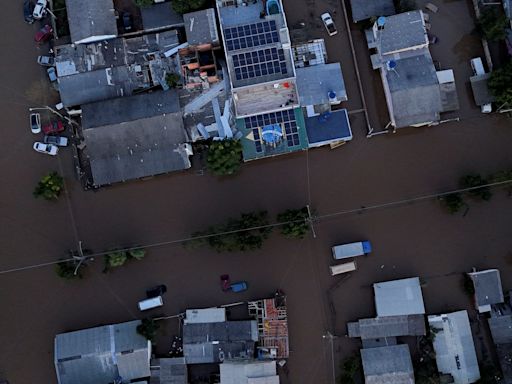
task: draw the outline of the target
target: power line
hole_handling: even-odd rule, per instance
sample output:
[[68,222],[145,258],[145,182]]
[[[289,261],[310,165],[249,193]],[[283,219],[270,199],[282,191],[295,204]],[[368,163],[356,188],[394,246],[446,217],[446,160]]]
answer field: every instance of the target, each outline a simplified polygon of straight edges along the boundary
[[[391,207],[409,203],[443,197],[448,195],[474,191],[484,188],[488,188],[506,185],[512,183],[512,178],[507,180],[490,183],[474,187],[462,188],[440,193],[431,194],[419,196],[412,198],[399,200],[351,209],[344,210],[313,216],[309,219],[300,219],[273,223],[228,231],[218,232],[203,235],[152,243],[133,247],[129,247],[115,250],[115,252],[126,252],[143,248],[145,249],[170,245],[189,242],[189,241],[207,239],[213,237],[229,235],[254,230],[273,228],[285,225],[304,222],[314,221],[318,222],[329,218],[376,209]],[[0,271],[0,275],[15,272],[23,271],[57,264],[77,260],[73,257],[65,259],[3,270]],[[84,256],[85,260],[90,260],[96,257],[105,256],[114,251],[105,251]]]

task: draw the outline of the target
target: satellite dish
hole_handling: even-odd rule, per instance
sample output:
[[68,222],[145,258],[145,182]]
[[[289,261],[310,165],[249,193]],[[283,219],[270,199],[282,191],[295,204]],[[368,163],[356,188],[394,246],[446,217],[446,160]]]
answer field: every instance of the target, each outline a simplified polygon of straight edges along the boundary
[[384,26],[386,22],[386,17],[382,16],[380,16],[377,20],[377,26],[380,27],[384,27]]
[[270,144],[277,144],[281,139],[283,135],[282,132],[281,127],[277,124],[273,124],[275,125],[267,125],[262,128],[262,138],[265,143]]
[[336,97],[336,93],[333,91],[329,91],[328,94],[329,99],[335,99]]
[[391,60],[387,62],[387,66],[388,70],[392,70],[396,68],[397,64],[396,61],[392,60]]

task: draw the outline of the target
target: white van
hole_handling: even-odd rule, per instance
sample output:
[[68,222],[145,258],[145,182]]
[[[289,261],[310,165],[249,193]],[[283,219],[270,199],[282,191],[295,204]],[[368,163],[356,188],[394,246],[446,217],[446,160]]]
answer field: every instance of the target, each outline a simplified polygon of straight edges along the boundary
[[[474,76],[482,76],[486,74],[485,71],[482,61],[480,57],[470,59],[470,63],[473,71]],[[492,103],[487,103],[489,104],[485,104],[481,105],[481,112],[484,113],[491,113],[492,111]]]
[[143,300],[138,303],[138,306],[141,311],[143,311],[158,307],[163,306],[163,300],[161,296],[157,296],[155,297]]
[[352,262],[349,262],[332,266],[330,266],[330,271],[332,276],[353,271],[357,269],[357,266],[355,261],[350,261]]

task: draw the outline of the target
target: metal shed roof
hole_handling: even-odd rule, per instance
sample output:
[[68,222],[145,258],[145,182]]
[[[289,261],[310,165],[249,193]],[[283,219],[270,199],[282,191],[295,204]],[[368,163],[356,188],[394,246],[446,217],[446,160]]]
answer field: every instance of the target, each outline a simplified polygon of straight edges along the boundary
[[490,305],[504,302],[504,298],[499,270],[495,269],[490,269],[483,271],[469,273],[474,285],[475,291],[476,302],[479,312],[487,312],[491,310]]
[[362,361],[366,384],[414,384],[414,373],[408,344],[362,349],[361,352]]
[[425,314],[425,311],[419,277],[410,278],[385,282],[377,283],[373,285],[375,297],[376,310],[378,316],[408,315],[419,314]]

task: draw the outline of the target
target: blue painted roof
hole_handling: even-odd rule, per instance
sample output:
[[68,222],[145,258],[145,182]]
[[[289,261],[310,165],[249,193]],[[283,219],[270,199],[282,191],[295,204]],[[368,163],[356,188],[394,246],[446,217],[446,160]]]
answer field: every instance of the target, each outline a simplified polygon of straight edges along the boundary
[[309,143],[309,147],[316,147],[340,141],[347,141],[352,140],[352,133],[346,109],[329,112],[329,115],[323,114],[315,117],[305,118],[306,128]]

